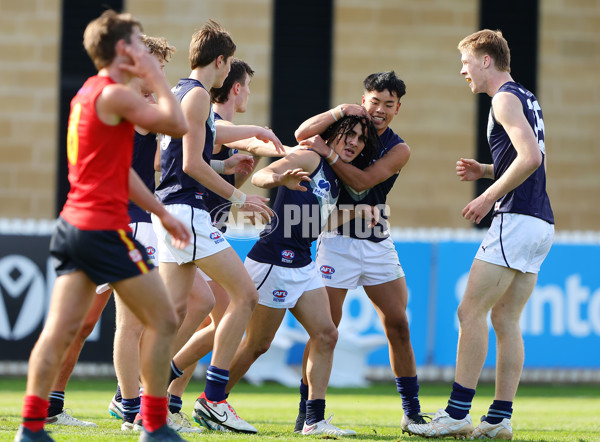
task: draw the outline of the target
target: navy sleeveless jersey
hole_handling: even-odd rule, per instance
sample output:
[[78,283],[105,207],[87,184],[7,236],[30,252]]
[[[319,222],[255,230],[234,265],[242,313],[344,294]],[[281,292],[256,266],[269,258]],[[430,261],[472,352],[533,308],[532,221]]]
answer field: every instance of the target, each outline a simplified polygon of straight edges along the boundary
[[322,230],[331,212],[335,209],[340,189],[340,185],[337,177],[329,165],[322,158],[320,164],[310,176],[311,183],[302,182],[303,186],[307,188],[306,192],[291,190],[285,187],[279,187],[273,208],[275,215],[262,233],[260,238],[249,252],[247,256],[255,261],[284,267],[297,268],[306,266],[312,262],[310,246]]
[[[205,199],[206,190],[204,186],[188,175],[183,170],[183,147],[182,138],[173,138],[169,136],[161,136],[160,148],[161,152],[161,180],[156,190],[156,195],[163,204],[186,204],[196,208],[207,210]],[[214,121],[214,114],[211,106],[209,117],[205,124],[206,133],[204,149],[202,154],[203,160],[210,164],[216,131]],[[179,81],[172,91],[180,103],[189,91],[197,87],[205,88],[198,80],[187,78]]]
[[[500,213],[514,213],[523,214],[539,218],[554,224],[553,213],[546,190],[546,175],[543,160],[538,169],[516,188],[502,197],[496,202],[493,215]],[[495,179],[501,177],[516,158],[517,153],[508,135],[502,126],[495,120],[492,107],[489,114],[488,125],[488,139],[493,160]],[[515,82],[508,82],[501,86],[498,92],[506,92],[514,94],[521,102],[523,111],[536,137],[543,159],[545,158],[545,132],[542,111],[535,96],[520,84]]]
[[[205,191],[206,198],[205,199],[207,207],[210,213],[212,223],[218,229],[224,233],[228,227],[225,224],[228,219],[231,207],[231,202],[228,200],[207,189]],[[238,150],[229,148],[223,144],[218,154],[212,154],[211,159],[222,161],[227,159],[234,154],[238,152]],[[235,174],[219,174],[223,179],[235,187]],[[215,121],[221,120],[223,119],[216,111],[214,114]]]
[[[142,135],[135,131],[134,142],[134,146],[132,162],[132,167],[140,177],[148,189],[153,193],[155,189],[155,179],[154,160],[156,152],[157,143],[156,138],[156,134],[150,132],[146,135]],[[140,222],[151,222],[150,214],[129,200],[128,210],[131,223]]]
[[[345,205],[366,204],[374,206],[380,206],[380,222],[372,228],[368,228],[368,223],[362,219],[356,220],[354,219],[337,229],[339,234],[357,239],[365,239],[374,242],[381,242],[389,236],[389,225],[387,221],[388,217],[384,210],[387,196],[399,175],[395,173],[387,179],[373,187],[362,192],[356,192],[349,186],[344,184],[340,193],[339,206]],[[379,146],[377,159],[381,158],[392,148],[398,144],[405,141],[396,134],[388,127],[379,138]]]

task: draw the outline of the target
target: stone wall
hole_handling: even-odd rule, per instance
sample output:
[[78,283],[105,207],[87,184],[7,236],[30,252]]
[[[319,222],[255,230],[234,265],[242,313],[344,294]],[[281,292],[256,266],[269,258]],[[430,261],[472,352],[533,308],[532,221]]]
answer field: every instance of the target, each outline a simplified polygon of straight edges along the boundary
[[[344,102],[360,103],[363,79],[368,73],[393,69],[407,83],[407,94],[391,127],[411,146],[411,159],[401,174],[389,198],[393,227],[469,227],[459,214],[473,195],[474,185],[457,181],[454,169],[457,158],[475,156],[476,100],[459,74],[461,58],[455,46],[461,38],[478,28],[478,0],[369,0],[338,0],[335,5],[332,105]],[[57,0],[3,0],[0,4],[0,102],[0,217],[51,218],[54,213],[58,111],[58,87],[61,2]],[[596,0],[542,0],[541,5],[538,86],[537,95],[544,111],[547,139],[549,190],[559,230],[598,229],[600,178],[600,150],[593,130],[600,120],[600,88],[597,79],[600,62],[600,3]],[[230,0],[208,1],[128,0],[125,7],[143,22],[146,34],[166,37],[179,50],[166,68],[171,84],[189,73],[188,46],[192,32],[211,17],[230,31],[238,47],[236,55],[249,63],[257,71],[251,85],[252,94],[247,113],[236,118],[237,123],[269,124],[272,18],[273,0]]]

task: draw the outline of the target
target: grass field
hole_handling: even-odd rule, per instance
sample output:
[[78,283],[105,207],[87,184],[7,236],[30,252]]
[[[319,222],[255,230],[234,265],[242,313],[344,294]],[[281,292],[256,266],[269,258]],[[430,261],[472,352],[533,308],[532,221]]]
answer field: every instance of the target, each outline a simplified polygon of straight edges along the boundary
[[[519,390],[512,422],[516,441],[600,441],[600,385],[567,386],[523,385]],[[355,429],[358,433],[357,441],[376,441],[421,440],[415,437],[402,434],[399,425],[402,414],[400,399],[393,384],[377,384],[365,389],[329,389],[326,414],[335,413],[332,423],[341,427]],[[273,384],[257,387],[240,383],[229,399],[242,418],[258,427],[258,436],[217,433],[184,436],[189,440],[255,440],[298,441],[305,437],[292,433],[297,410],[298,396],[296,390]],[[121,433],[120,422],[110,417],[107,406],[114,392],[115,380],[72,380],[67,391],[66,407],[72,409],[74,416],[97,423],[99,428],[88,429],[48,426],[57,441],[133,441],[138,439],[137,434]],[[24,378],[2,378],[0,382],[0,441],[12,440],[20,422],[20,411],[25,385]],[[423,411],[433,412],[447,403],[450,385],[423,383],[420,394]],[[480,385],[470,416],[476,421],[485,413],[493,398],[493,386]],[[203,383],[193,382],[184,396],[184,411],[190,415],[196,396],[202,391]]]

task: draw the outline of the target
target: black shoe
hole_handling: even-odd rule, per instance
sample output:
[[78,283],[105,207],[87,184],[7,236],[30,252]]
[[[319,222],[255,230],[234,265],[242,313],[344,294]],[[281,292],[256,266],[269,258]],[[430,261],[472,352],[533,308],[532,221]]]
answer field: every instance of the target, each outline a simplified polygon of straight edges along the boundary
[[139,441],[148,442],[158,441],[163,442],[173,442],[184,441],[184,439],[180,437],[178,433],[170,428],[166,424],[161,427],[153,432],[149,432],[144,429],[140,436]]
[[14,439],[15,442],[53,442],[54,440],[48,434],[44,429],[34,432],[27,428],[22,425],[20,425],[17,433]]
[[302,433],[302,432],[306,418],[306,413],[301,413],[300,411],[297,417],[294,429],[294,433]]

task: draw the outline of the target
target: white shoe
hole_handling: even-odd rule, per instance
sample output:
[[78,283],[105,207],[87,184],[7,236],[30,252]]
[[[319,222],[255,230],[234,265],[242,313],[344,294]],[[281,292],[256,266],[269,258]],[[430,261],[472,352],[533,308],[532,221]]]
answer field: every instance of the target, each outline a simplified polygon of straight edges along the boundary
[[75,418],[70,414],[71,410],[65,409],[63,412],[57,415],[47,418],[46,423],[56,425],[74,426],[87,427],[98,427],[98,425],[92,422],[84,421]]
[[332,421],[333,413],[329,418],[316,423],[309,426],[305,421],[301,435],[316,435],[339,436],[355,436],[358,434],[353,430],[345,429],[341,429],[335,426],[330,424],[331,419]]
[[482,421],[474,430],[471,435],[470,439],[494,439],[511,440],[513,437],[513,433],[510,419],[504,418],[499,424],[491,424],[483,420],[486,416],[482,416]]
[[405,413],[402,417],[400,426],[403,433],[408,431],[408,425],[413,424],[426,424],[428,418],[429,422],[432,419],[433,415],[432,413],[424,413],[420,413],[408,416]]
[[445,409],[439,409],[430,423],[422,424],[409,424],[407,427],[407,431],[411,434],[425,437],[440,438],[438,437],[453,436],[456,438],[461,438],[470,437],[474,429],[472,423],[470,416],[468,414],[464,419],[458,420],[454,419],[449,416]]
[[134,425],[132,422],[124,421],[123,420],[121,427],[121,431],[125,431],[127,432],[134,431]]
[[167,424],[170,428],[180,433],[200,433],[204,430],[201,428],[197,428],[193,427],[188,418],[183,412],[172,413],[168,410]]
[[204,393],[195,401],[194,412],[194,419],[202,425],[211,430],[220,431],[229,431],[253,434],[257,433],[257,429],[240,418],[236,413],[232,406],[225,400],[218,402],[214,402],[207,399]]
[[119,419],[123,419],[123,413],[122,404],[116,400],[115,396],[114,395],[108,407],[109,414],[110,413],[114,418]]

